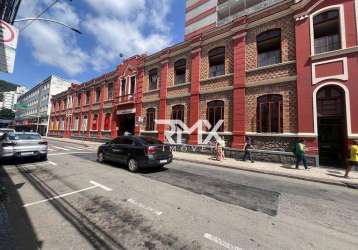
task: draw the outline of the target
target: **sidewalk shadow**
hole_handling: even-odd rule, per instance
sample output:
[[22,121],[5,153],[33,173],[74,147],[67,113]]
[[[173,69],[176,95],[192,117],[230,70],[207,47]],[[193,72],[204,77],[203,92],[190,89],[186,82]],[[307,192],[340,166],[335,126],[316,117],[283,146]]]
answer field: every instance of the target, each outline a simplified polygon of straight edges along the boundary
[[[70,223],[81,235],[87,242],[91,244],[94,249],[102,249],[106,250],[117,249],[125,249],[124,246],[107,233],[94,223],[86,216],[69,202],[64,199],[55,199],[48,202],[57,210],[60,215]],[[30,173],[28,173],[27,169],[23,167],[19,167],[19,171],[25,179],[27,179],[38,192],[43,195],[44,199],[50,198],[59,194],[42,180],[35,175]]]
[[17,249],[34,250],[41,249],[42,245],[42,241],[39,240],[29,217],[26,211],[22,206],[23,202],[17,190],[22,187],[23,183],[17,184],[14,183],[8,174],[4,169],[2,165],[0,165],[0,182],[7,188],[8,198],[6,202],[4,202],[5,207],[9,216],[9,221],[11,225],[10,231],[14,234],[13,236]]

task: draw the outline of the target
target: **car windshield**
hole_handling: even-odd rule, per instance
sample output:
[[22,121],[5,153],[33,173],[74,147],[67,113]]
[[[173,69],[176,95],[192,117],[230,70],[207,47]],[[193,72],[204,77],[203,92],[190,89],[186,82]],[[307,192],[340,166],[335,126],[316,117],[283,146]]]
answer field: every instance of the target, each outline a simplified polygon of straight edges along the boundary
[[6,133],[10,132],[14,132],[14,130],[8,129],[9,130],[5,129],[0,129],[0,136]]
[[140,137],[141,140],[146,144],[152,145],[159,144],[163,144],[161,141],[155,138],[151,137]]
[[13,134],[9,134],[9,139],[12,140],[37,140],[41,139],[41,136],[38,134],[17,134],[11,133]]

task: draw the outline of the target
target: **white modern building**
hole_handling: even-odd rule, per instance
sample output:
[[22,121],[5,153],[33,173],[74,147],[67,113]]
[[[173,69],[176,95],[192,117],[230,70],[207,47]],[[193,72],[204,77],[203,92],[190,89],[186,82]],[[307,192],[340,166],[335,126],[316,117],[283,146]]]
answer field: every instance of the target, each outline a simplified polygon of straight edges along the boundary
[[15,106],[17,102],[17,99],[23,94],[27,92],[27,88],[26,87],[18,86],[16,90],[15,91],[11,91],[5,92],[0,93],[2,95],[3,99],[3,100],[0,104],[0,109],[4,108],[9,109],[15,110]]
[[18,104],[16,110],[16,114],[15,118],[17,131],[37,131],[43,135],[47,134],[51,106],[50,103],[51,97],[68,89],[71,85],[71,83],[56,76],[52,75],[43,81],[39,83],[26,93],[24,94],[17,100]]
[[255,12],[258,12],[285,0],[186,0],[185,30],[185,38],[187,39],[201,34],[219,26],[227,24],[241,17],[249,15]]

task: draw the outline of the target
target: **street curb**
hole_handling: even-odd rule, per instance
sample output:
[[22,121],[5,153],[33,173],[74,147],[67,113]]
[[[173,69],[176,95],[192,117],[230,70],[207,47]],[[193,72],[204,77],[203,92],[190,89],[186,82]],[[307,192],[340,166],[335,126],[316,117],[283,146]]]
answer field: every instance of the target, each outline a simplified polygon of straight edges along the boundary
[[211,163],[204,162],[199,160],[190,160],[183,158],[178,157],[174,157],[174,160],[184,161],[194,163],[209,165],[224,168],[238,170],[256,173],[258,173],[270,175],[283,177],[295,179],[312,182],[325,184],[339,186],[345,187],[349,187],[349,185],[354,185],[354,184],[342,182],[313,177],[309,177],[299,176],[282,173],[274,172],[275,171],[263,170],[249,169],[241,167],[233,167],[225,165],[216,164],[215,162]]
[[69,141],[61,140],[60,138],[52,137],[45,137],[46,140],[52,140],[62,142],[72,143],[78,145],[84,146],[86,147],[90,147],[88,144],[80,142],[73,141]]

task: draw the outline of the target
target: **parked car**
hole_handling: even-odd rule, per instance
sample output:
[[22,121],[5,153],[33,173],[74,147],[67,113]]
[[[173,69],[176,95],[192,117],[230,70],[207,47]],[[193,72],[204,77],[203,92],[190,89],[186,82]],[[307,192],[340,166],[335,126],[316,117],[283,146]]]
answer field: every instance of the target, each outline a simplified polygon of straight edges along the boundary
[[121,136],[105,144],[100,146],[98,149],[97,157],[99,162],[110,161],[117,162],[122,164],[126,164],[131,172],[136,172],[139,168],[154,167],[162,167],[167,164],[171,163],[173,159],[172,153],[169,145],[165,145],[159,140],[151,137],[139,136]]
[[0,137],[6,133],[12,133],[10,132],[14,133],[16,131],[14,129],[6,128],[0,128]]
[[42,160],[46,160],[48,151],[48,145],[47,141],[43,140],[40,134],[36,133],[28,132],[12,132],[6,133],[0,138],[0,158],[13,158],[32,157],[36,157]]

